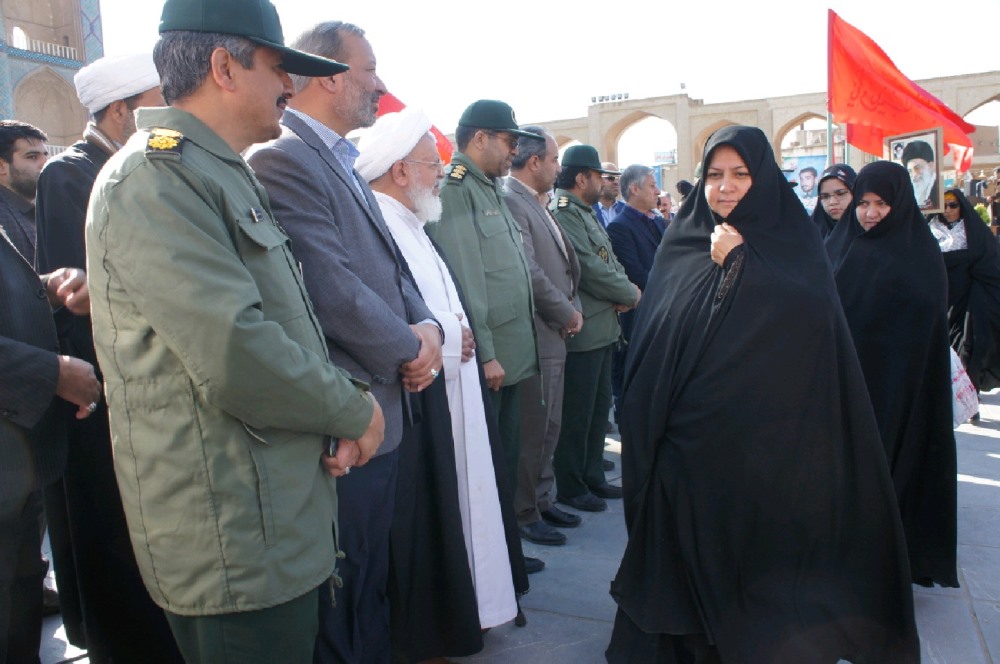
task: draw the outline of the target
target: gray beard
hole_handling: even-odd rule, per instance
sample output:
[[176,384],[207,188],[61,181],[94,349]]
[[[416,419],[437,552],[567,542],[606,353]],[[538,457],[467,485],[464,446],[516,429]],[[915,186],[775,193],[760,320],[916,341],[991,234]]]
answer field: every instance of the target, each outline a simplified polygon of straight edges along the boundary
[[929,197],[934,183],[933,173],[928,170],[925,174],[921,176],[919,180],[914,180],[913,183],[915,195],[918,205],[922,205]]
[[415,209],[414,213],[418,220],[424,223],[432,223],[436,222],[440,219],[443,207],[439,196],[433,193],[433,187],[427,189],[421,190],[416,187],[409,187],[407,193]]

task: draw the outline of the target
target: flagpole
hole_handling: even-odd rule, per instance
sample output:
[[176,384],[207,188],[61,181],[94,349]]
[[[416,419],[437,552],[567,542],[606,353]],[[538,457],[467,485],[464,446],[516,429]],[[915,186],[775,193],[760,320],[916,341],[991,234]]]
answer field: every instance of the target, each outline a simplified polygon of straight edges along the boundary
[[828,148],[827,163],[826,162],[827,167],[831,166],[836,161],[835,156],[835,146],[833,140],[833,124],[832,115],[828,109],[827,118],[827,144]]

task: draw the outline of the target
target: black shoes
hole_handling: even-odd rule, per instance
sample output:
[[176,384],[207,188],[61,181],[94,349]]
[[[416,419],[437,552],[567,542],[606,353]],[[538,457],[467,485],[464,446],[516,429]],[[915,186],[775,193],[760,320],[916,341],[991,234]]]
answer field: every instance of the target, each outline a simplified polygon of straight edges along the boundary
[[607,508],[605,501],[589,492],[582,495],[568,498],[557,495],[556,501],[582,511],[596,512],[605,511]]
[[622,498],[623,492],[621,488],[605,482],[605,483],[590,488],[590,492],[596,496],[605,499],[618,499]]
[[43,586],[43,596],[42,613],[43,617],[55,615],[60,613],[61,609],[58,595],[56,591],[46,586]]
[[519,533],[521,538],[540,545],[556,546],[565,544],[566,539],[565,535],[543,521],[537,521],[527,525],[519,527]]
[[555,527],[566,528],[578,527],[582,521],[581,517],[561,510],[553,505],[547,510],[541,512],[541,516],[545,523]]
[[542,571],[546,564],[540,559],[524,556],[524,561],[525,569],[528,574],[533,574]]

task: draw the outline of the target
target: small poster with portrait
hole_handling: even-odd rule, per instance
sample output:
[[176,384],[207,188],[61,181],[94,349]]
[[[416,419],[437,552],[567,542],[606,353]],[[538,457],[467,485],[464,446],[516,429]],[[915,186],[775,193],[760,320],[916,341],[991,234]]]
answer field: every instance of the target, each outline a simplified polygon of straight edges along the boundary
[[782,169],[787,181],[795,183],[794,191],[810,215],[818,204],[819,182],[819,176],[826,167],[827,154],[818,155],[801,155],[783,158]]
[[943,130],[938,128],[885,137],[884,142],[884,157],[901,165],[907,169],[913,186],[916,199],[921,212],[926,215],[943,212],[940,159],[943,155]]

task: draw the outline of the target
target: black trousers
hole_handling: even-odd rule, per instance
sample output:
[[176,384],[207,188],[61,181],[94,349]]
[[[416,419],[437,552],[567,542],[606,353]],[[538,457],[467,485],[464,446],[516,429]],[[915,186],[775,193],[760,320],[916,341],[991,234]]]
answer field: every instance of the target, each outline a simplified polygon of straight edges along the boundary
[[595,350],[568,353],[565,366],[562,426],[553,461],[558,496],[569,498],[580,496],[589,492],[590,488],[604,484],[603,455],[607,425],[607,419],[612,400],[611,385],[612,344]]
[[36,664],[39,660],[42,619],[42,586],[47,567],[41,556],[41,543],[39,520],[42,510],[41,491],[35,491],[22,498],[0,502],[0,661],[9,664]]
[[338,506],[338,546],[346,557],[338,562],[336,573],[343,585],[331,596],[330,584],[321,584],[319,595],[319,614],[320,626],[315,648],[314,661],[325,664],[387,664],[390,660],[390,606],[387,592],[389,567],[389,538],[395,502],[399,449],[372,459],[365,466],[353,469],[349,474],[337,480]]
[[499,391],[489,391],[497,418],[499,434],[504,451],[504,458],[508,475],[509,487],[517,487],[517,475],[520,453],[521,419],[521,409],[520,382],[516,384],[502,387]]

